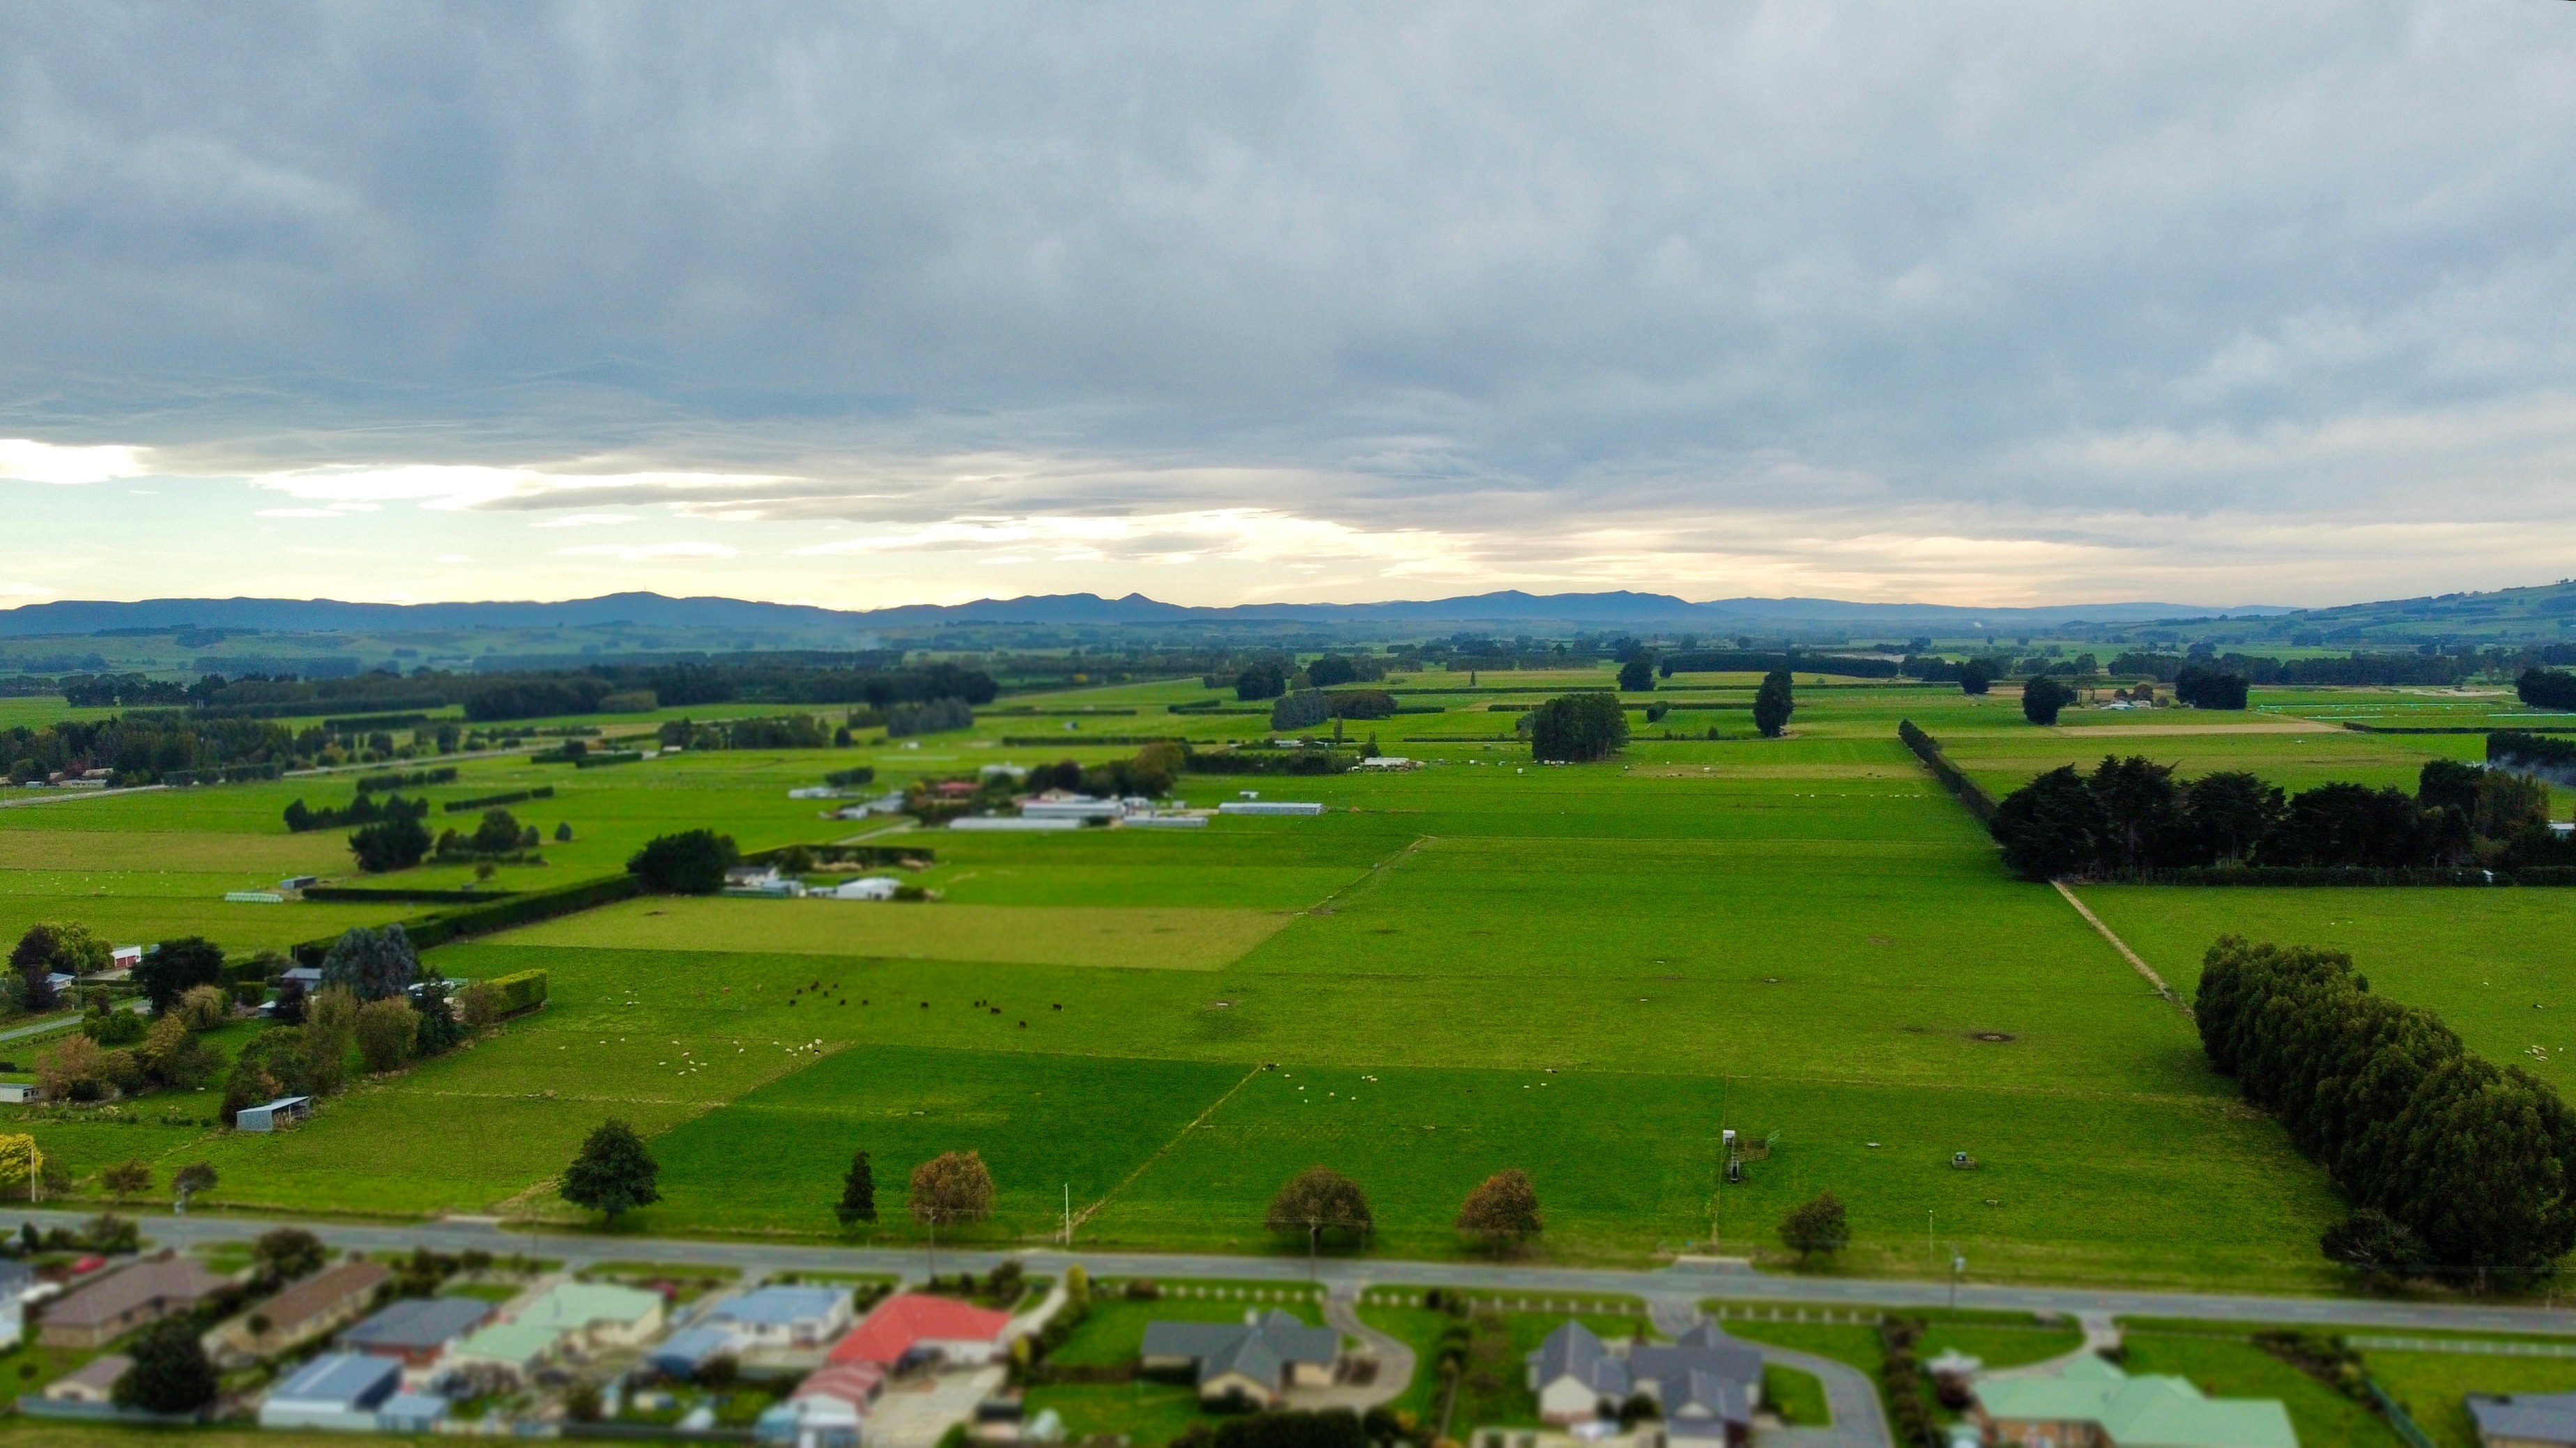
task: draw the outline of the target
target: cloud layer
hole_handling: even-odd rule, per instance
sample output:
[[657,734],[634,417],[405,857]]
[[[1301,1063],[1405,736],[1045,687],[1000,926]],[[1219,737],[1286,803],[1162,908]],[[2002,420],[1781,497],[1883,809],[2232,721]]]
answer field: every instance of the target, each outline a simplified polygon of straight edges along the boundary
[[[148,578],[13,577],[69,594],[244,590],[440,596],[658,585],[863,604],[1085,586],[1182,598],[1385,597],[1507,584],[2007,602],[2148,596],[2301,602],[2558,577],[2576,522],[2576,29],[2560,6],[1865,7],[1803,1],[1726,7],[903,7],[536,5],[459,10],[101,4],[0,16],[0,438],[0,479],[186,492],[187,532]],[[0,489],[77,534],[89,489]]]

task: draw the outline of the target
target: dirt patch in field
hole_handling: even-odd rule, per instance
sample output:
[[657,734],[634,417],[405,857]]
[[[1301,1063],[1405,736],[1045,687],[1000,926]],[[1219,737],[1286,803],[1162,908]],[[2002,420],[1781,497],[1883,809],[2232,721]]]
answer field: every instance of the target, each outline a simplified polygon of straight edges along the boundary
[[2018,1037],[2011,1033],[1996,1031],[1971,1033],[1971,1039],[1983,1043],[2013,1043]]

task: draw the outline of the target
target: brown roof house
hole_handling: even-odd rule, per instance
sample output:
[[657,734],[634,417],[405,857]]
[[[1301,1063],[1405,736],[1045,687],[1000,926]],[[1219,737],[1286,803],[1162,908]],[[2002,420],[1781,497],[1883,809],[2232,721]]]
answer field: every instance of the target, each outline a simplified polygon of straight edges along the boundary
[[393,1275],[384,1265],[361,1258],[353,1258],[328,1267],[293,1284],[269,1300],[224,1324],[216,1336],[224,1357],[237,1356],[245,1360],[272,1355],[335,1330],[359,1317],[373,1302],[376,1289]]
[[41,1397],[49,1402],[102,1406],[111,1404],[114,1385],[134,1363],[132,1359],[120,1354],[108,1354],[98,1358],[71,1374],[55,1381],[45,1387]]
[[209,1271],[191,1259],[165,1253],[102,1277],[44,1306],[39,1341],[46,1346],[97,1347],[164,1316],[193,1310],[206,1298],[231,1285],[231,1279]]

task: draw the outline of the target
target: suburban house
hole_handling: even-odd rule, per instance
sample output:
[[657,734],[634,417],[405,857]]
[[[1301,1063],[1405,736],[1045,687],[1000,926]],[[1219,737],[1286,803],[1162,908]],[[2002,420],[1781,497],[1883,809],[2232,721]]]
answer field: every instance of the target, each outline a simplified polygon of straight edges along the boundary
[[685,1379],[695,1376],[707,1363],[717,1357],[736,1353],[741,1345],[734,1332],[722,1325],[698,1325],[676,1332],[652,1349],[644,1358],[645,1366],[668,1377]]
[[2471,1393],[2464,1400],[2485,1448],[2559,1448],[2563,1445],[2576,1445],[2576,1393],[2533,1393],[2502,1395]]
[[1641,1342],[1614,1346],[1578,1322],[1568,1321],[1550,1333],[1526,1358],[1529,1385],[1545,1421],[1565,1426],[1613,1416],[1631,1396],[1642,1395],[1657,1404],[1667,1437],[1745,1443],[1750,1439],[1753,1411],[1760,1406],[1763,1364],[1759,1350],[1707,1323],[1691,1328],[1669,1346]]
[[222,1343],[252,1357],[266,1357],[328,1332],[357,1317],[369,1303],[377,1287],[391,1278],[391,1271],[381,1264],[357,1257],[326,1268],[290,1286],[248,1314],[224,1325]]
[[397,1359],[412,1367],[426,1366],[437,1360],[449,1347],[484,1324],[492,1315],[495,1304],[481,1299],[462,1297],[400,1299],[342,1333],[341,1343],[347,1349]]
[[76,1371],[47,1385],[40,1396],[48,1402],[103,1406],[111,1404],[114,1384],[132,1365],[132,1359],[122,1354],[107,1354],[92,1361]]
[[782,1348],[821,1347],[843,1334],[852,1322],[851,1294],[845,1289],[825,1287],[767,1286],[720,1302],[701,1319],[703,1325],[728,1327],[747,1346]]
[[510,1321],[487,1327],[457,1343],[450,1355],[460,1362],[484,1362],[523,1370],[555,1352],[589,1353],[606,1348],[640,1346],[658,1332],[664,1321],[664,1301],[660,1294],[606,1284],[564,1282],[537,1298]]
[[862,1438],[862,1425],[884,1385],[885,1371],[873,1363],[857,1362],[829,1366],[809,1376],[786,1401],[766,1410],[755,1425],[755,1437],[758,1442],[802,1448],[857,1448]]
[[1990,1443],[2021,1443],[2027,1448],[2296,1448],[2297,1440],[2285,1406],[2277,1400],[2210,1399],[2185,1378],[2160,1375],[2131,1376],[2099,1357],[2085,1353],[2054,1372],[1983,1379],[1977,1384],[1974,1418]]
[[400,1390],[402,1365],[396,1359],[356,1353],[326,1353],[309,1361],[267,1394],[257,1414],[262,1429],[314,1428],[372,1432],[379,1428],[378,1410]]
[[1289,1387],[1331,1385],[1340,1351],[1340,1334],[1331,1328],[1310,1326],[1285,1310],[1273,1309],[1265,1314],[1248,1312],[1244,1323],[1156,1321],[1147,1324],[1140,1351],[1140,1368],[1147,1373],[1187,1373],[1193,1378],[1202,1401],[1235,1401],[1267,1408]]
[[829,1352],[829,1364],[871,1363],[888,1370],[937,1358],[953,1364],[987,1364],[1001,1353],[1011,1318],[1007,1313],[978,1308],[957,1299],[905,1292],[888,1297]]
[[98,1347],[138,1327],[173,1313],[193,1311],[208,1297],[231,1284],[230,1279],[208,1271],[192,1260],[166,1253],[98,1279],[50,1303],[43,1311],[40,1341],[48,1347]]

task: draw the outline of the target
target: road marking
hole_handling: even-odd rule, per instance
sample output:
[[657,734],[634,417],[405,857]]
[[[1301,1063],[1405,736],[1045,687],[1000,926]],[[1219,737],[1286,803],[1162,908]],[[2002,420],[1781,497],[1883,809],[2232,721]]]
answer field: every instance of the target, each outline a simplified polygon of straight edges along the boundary
[[2188,1019],[2196,1019],[2191,1010],[2135,951],[2115,933],[2062,881],[2052,881],[2054,888],[2127,962]]

